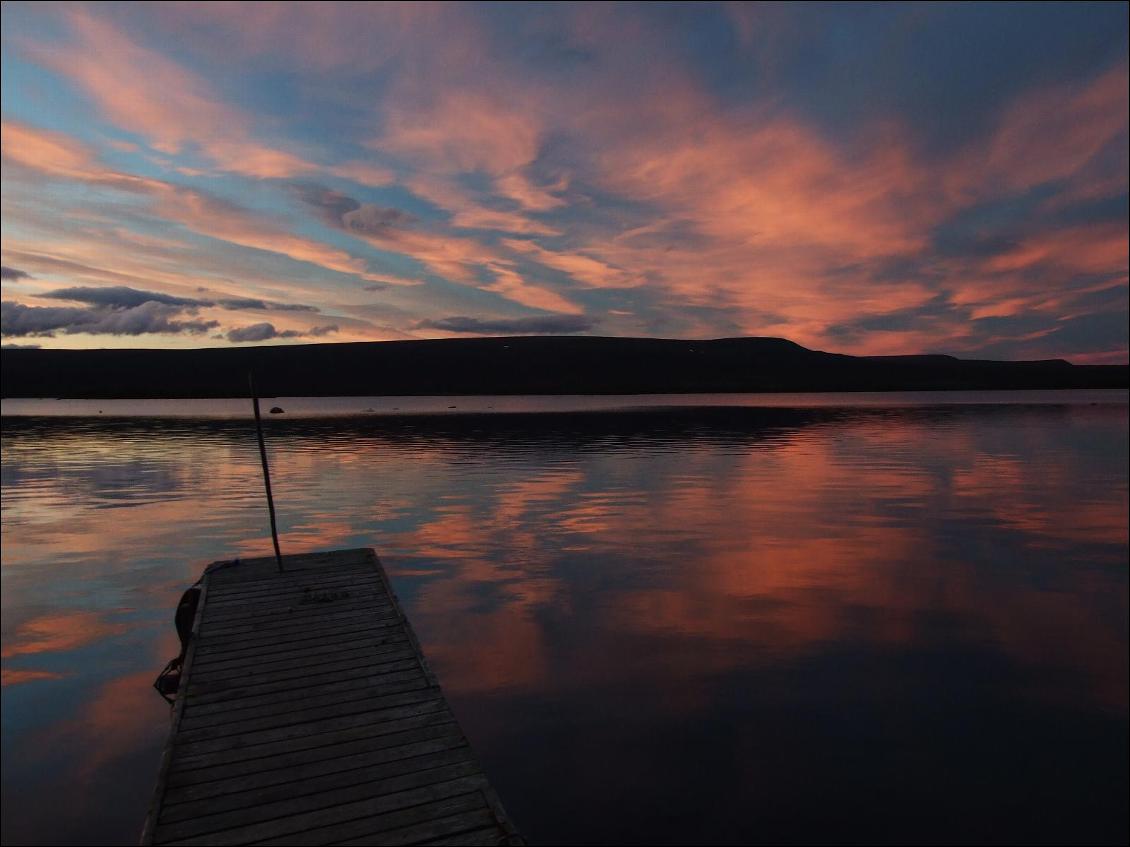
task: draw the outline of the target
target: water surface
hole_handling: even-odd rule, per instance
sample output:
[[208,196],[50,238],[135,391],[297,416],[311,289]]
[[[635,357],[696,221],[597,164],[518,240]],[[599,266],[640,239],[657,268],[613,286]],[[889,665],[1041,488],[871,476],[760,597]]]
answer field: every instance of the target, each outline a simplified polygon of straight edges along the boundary
[[[376,546],[456,712],[512,816],[533,843],[840,842],[1124,842],[1127,837],[1127,602],[1128,409],[1124,392],[851,396],[667,401],[672,398],[283,398],[287,414],[266,418],[284,552]],[[127,843],[138,837],[167,729],[167,709],[149,685],[176,647],[170,619],[180,592],[212,559],[265,554],[270,550],[253,432],[230,401],[6,401],[2,469],[3,841],[14,843]]]

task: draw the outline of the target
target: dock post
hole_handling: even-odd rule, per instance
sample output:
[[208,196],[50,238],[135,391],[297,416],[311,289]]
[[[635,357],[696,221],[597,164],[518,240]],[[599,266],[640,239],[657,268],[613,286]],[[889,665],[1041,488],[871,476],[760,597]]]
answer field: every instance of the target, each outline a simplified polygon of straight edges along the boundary
[[253,373],[249,372],[248,377],[250,392],[252,397],[259,449],[268,505],[273,545],[278,572],[283,572],[283,566],[277,530],[276,515],[273,500],[268,462],[261,422],[259,400],[255,390],[253,379]]

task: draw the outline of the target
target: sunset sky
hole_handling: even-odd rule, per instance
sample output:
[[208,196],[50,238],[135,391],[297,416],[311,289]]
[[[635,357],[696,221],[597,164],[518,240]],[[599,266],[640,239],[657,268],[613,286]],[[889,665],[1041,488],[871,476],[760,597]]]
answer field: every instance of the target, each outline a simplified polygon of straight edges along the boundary
[[186,347],[543,333],[665,337],[782,336],[814,348],[860,354],[936,352],[1010,359],[1064,357],[1078,363],[1126,363],[1128,356],[1128,4],[938,5],[720,5],[46,4],[3,4],[3,342],[52,347]]

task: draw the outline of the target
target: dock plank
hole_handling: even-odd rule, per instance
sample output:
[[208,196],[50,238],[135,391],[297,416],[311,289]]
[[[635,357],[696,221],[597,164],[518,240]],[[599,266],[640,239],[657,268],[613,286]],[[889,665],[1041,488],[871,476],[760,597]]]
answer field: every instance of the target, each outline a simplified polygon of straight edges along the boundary
[[404,670],[375,673],[372,667],[363,664],[355,668],[308,675],[306,686],[296,691],[288,680],[242,685],[238,680],[216,685],[211,688],[189,693],[188,698],[198,707],[197,714],[213,711],[212,707],[223,709],[229,702],[233,709],[245,705],[237,701],[247,699],[261,702],[264,696],[270,694],[280,699],[306,696],[307,692],[330,690],[328,686],[335,686],[339,689],[357,684],[365,684],[365,680],[379,681],[385,686],[424,678],[423,671],[417,667]]
[[142,837],[142,844],[356,843],[407,844],[441,840],[469,844],[524,844],[508,819],[445,700],[375,553],[367,548],[284,557],[281,574],[273,558],[215,563],[206,570],[159,777]]
[[[387,679],[388,675],[377,675],[309,685],[299,689],[289,688],[277,693],[266,702],[262,696],[239,698],[226,697],[221,702],[195,702],[192,719],[199,723],[224,723],[239,719],[253,709],[259,710],[260,715],[280,713],[293,709],[384,694],[399,693],[388,690],[389,686],[404,682],[416,684],[402,689],[406,691],[429,687],[429,683],[421,671],[395,672],[401,675],[391,682]],[[204,720],[210,718],[220,718],[217,720]]]
[[173,787],[226,778],[230,776],[255,773],[265,769],[283,769],[309,762],[344,756],[360,751],[407,745],[424,740],[449,736],[460,731],[449,713],[440,712],[417,719],[412,728],[397,727],[397,732],[387,732],[387,725],[379,724],[343,730],[323,736],[314,743],[299,747],[285,743],[261,749],[253,756],[233,755],[229,753],[207,754],[181,760],[177,769],[169,773],[168,785]]
[[[166,794],[166,805],[182,803],[266,787],[370,765],[395,762],[466,747],[465,742],[455,729],[450,729],[446,735],[391,747],[373,747],[360,743],[352,743],[347,751],[334,750],[320,758],[309,757],[304,761],[291,757],[276,757],[267,763],[259,762],[252,771],[169,788]],[[213,769],[206,776],[214,776],[220,769]]]

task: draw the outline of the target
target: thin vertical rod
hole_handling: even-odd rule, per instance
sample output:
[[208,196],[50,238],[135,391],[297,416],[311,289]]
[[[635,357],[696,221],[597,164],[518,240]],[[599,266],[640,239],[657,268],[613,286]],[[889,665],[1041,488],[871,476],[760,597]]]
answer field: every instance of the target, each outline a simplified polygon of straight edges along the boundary
[[272,492],[268,462],[261,420],[259,400],[255,391],[252,372],[249,372],[248,377],[250,391],[252,398],[261,461],[268,505],[272,538],[278,571],[282,573],[283,567],[277,529],[276,516]]

